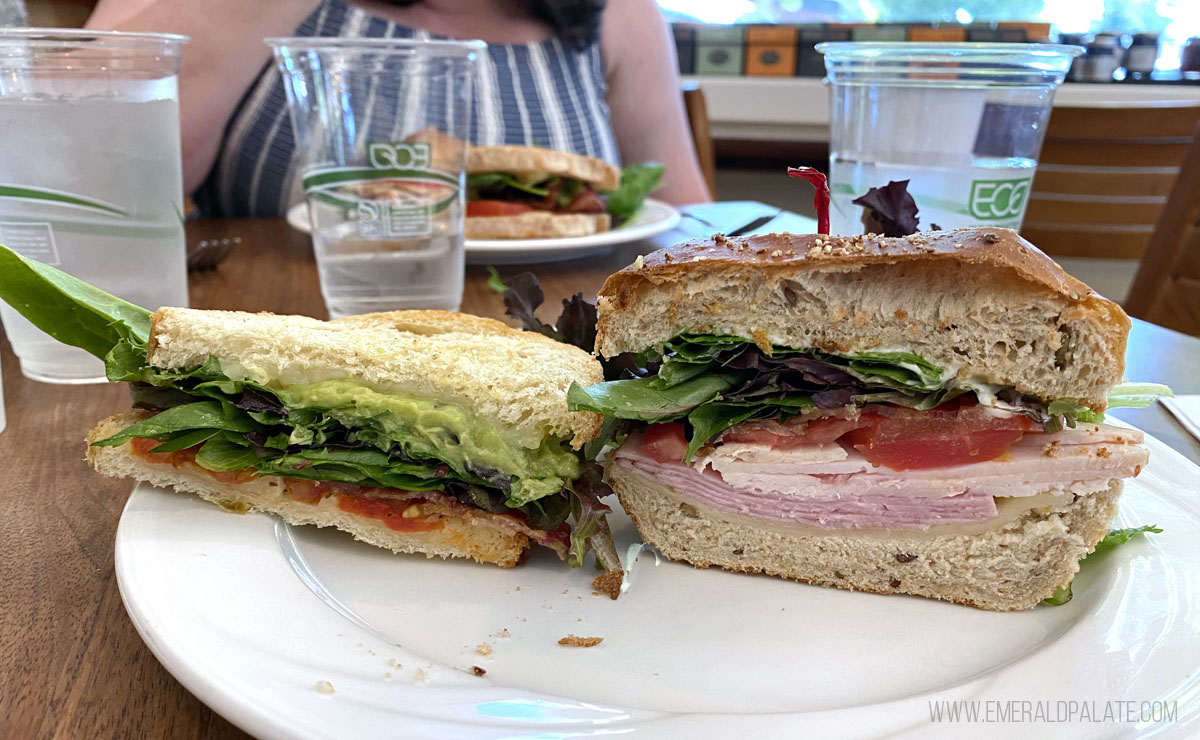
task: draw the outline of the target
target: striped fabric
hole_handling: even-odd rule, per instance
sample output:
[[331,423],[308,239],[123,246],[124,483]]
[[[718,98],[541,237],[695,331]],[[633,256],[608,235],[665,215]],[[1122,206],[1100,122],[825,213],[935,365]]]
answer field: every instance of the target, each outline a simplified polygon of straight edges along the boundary
[[[482,145],[534,145],[595,156],[619,165],[619,156],[609,120],[603,62],[597,43],[583,49],[570,48],[557,39],[520,45],[490,45],[480,60],[470,127],[470,140]],[[223,144],[209,176],[194,196],[202,217],[280,216],[301,197],[294,154],[295,146],[280,74],[272,61],[245,95],[227,125]],[[434,38],[429,34],[387,22],[339,0],[324,0],[293,34],[302,37],[355,37]],[[404,110],[398,101],[383,101],[384,106]]]

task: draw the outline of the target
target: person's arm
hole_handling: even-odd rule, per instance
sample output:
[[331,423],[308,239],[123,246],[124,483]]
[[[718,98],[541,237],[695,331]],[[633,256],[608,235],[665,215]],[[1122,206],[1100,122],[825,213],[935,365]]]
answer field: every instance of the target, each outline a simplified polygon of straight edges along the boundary
[[291,34],[317,5],[318,0],[148,0],[101,0],[85,26],[92,29],[167,32],[187,35],[192,39],[183,49],[179,83],[184,185],[189,194],[204,181],[216,158],[227,121],[270,57],[270,49],[263,42],[264,37]]
[[613,126],[623,160],[627,162],[654,160],[665,164],[664,185],[654,196],[677,205],[711,201],[696,157],[683,103],[673,39],[655,0],[610,0],[602,14],[601,43],[609,89],[607,97]]

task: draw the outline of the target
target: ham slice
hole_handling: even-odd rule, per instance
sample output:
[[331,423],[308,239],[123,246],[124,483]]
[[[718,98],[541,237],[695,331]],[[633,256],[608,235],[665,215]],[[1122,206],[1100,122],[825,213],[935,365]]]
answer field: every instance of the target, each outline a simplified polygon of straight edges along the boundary
[[640,434],[632,435],[613,455],[632,464],[637,470],[718,510],[786,523],[800,523],[823,528],[891,527],[924,529],[936,524],[979,521],[997,515],[995,497],[1028,497],[1048,492],[1086,494],[1106,490],[1114,479],[1136,476],[1149,459],[1140,432],[1106,425],[1084,425],[1059,434],[1028,434],[1002,458],[978,463],[900,472],[873,465],[854,449],[830,443],[778,449],[746,443],[719,445],[694,459],[694,468],[678,462],[657,462],[642,451]]

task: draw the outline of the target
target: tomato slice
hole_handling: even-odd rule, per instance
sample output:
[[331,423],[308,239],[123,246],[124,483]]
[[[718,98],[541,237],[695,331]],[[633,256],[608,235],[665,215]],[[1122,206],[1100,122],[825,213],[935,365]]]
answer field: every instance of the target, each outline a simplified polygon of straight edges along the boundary
[[1017,415],[999,415],[981,406],[966,406],[919,411],[900,407],[877,406],[860,416],[860,426],[842,436],[840,441],[852,446],[872,463],[896,470],[912,470],[956,466],[995,459],[1007,453],[1012,444],[1025,434],[1040,432],[1040,427],[1030,419]]
[[684,426],[682,422],[670,422],[648,425],[642,440],[642,451],[650,458],[660,463],[681,462],[686,457],[687,443],[684,433]]
[[337,506],[348,512],[382,521],[389,529],[405,532],[418,532],[444,529],[445,523],[440,517],[428,517],[421,515],[405,518],[403,513],[413,506],[420,507],[424,500],[417,499],[403,500],[381,499],[345,494],[336,494]]
[[466,216],[508,216],[517,215],[534,210],[531,206],[519,203],[497,200],[481,199],[466,202]]

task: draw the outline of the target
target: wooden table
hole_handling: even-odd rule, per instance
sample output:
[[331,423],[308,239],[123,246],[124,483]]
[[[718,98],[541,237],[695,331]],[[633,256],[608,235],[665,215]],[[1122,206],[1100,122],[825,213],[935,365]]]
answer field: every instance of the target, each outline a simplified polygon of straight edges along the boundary
[[[22,377],[6,340],[3,347],[4,386],[9,428],[0,436],[0,458],[7,462],[0,474],[0,538],[4,550],[0,581],[0,738],[232,738],[246,736],[193,697],[164,670],[140,639],[122,607],[113,567],[113,536],[131,483],[96,476],[83,461],[83,437],[96,420],[128,408],[124,386],[62,386],[37,383]],[[189,239],[241,236],[242,242],[217,270],[192,276],[192,306],[325,316],[308,238],[291,230],[282,220],[190,222]],[[1136,321],[1129,351],[1129,377],[1169,383],[1179,393],[1200,393],[1200,340]],[[606,275],[632,261],[635,256],[686,236],[674,231],[657,239],[619,248],[605,255],[534,267],[547,295],[547,307],[556,310],[560,299],[580,290],[591,300]],[[1200,446],[1162,408],[1117,413],[1199,462]],[[483,268],[468,268],[463,311],[500,318],[503,309],[498,297],[486,288]]]

